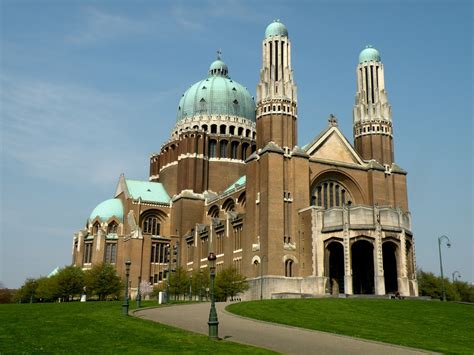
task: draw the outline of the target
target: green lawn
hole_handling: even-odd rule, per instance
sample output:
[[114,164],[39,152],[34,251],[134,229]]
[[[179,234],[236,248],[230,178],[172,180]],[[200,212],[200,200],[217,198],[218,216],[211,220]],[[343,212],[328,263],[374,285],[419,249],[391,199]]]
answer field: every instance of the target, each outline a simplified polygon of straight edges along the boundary
[[244,316],[277,323],[357,337],[446,353],[474,353],[474,305],[467,305],[432,301],[361,299],[341,299],[328,298],[324,299],[275,300],[244,302],[230,305],[227,309],[231,312]]
[[[0,354],[9,353],[37,353],[41,352],[54,353],[170,353],[269,353],[265,350],[226,341],[211,341],[205,336],[181,330],[149,321],[122,315],[121,302],[73,302],[69,303],[21,304],[0,305]],[[156,306],[156,301],[151,303]]]

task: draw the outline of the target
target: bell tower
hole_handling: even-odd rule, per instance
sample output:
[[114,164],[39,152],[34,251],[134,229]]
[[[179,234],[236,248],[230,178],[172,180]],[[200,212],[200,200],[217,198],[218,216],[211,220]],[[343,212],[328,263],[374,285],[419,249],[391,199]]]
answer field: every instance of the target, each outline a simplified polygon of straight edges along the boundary
[[365,160],[369,160],[373,159],[384,165],[391,165],[394,161],[392,121],[392,116],[391,107],[388,100],[384,82],[384,70],[379,51],[369,45],[359,54],[359,63],[357,67],[357,90],[353,112],[353,126],[354,142],[355,148]]
[[260,81],[257,86],[257,106],[256,110],[257,132],[257,149],[264,148],[271,140],[280,147],[292,149],[297,143],[297,127],[296,123],[297,115],[297,101],[296,86],[293,80],[293,71],[291,65],[291,43],[288,37],[288,31],[284,24],[277,19],[266,28],[265,37],[262,43],[262,68],[260,72]]

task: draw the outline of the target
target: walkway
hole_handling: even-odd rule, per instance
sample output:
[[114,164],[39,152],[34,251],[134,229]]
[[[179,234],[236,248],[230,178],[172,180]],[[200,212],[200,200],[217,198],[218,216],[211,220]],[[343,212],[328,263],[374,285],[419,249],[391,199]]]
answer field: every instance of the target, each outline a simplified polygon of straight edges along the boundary
[[[262,322],[236,316],[224,310],[228,303],[216,303],[219,322],[219,338],[269,349],[286,354],[427,354],[424,351],[396,346],[370,341],[299,328],[277,325],[273,323]],[[208,334],[208,320],[210,303],[198,303],[196,304],[180,305],[135,311],[134,316],[185,329],[197,333]]]

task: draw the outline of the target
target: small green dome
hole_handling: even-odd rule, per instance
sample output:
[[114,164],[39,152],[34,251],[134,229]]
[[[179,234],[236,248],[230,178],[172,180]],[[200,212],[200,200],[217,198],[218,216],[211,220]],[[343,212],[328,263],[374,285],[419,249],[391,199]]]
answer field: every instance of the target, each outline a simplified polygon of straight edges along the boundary
[[271,37],[274,36],[283,36],[288,37],[288,31],[286,27],[283,23],[281,23],[279,19],[275,19],[270,25],[268,25],[265,31],[265,38]]
[[381,61],[381,57],[379,51],[376,49],[371,46],[373,45],[367,45],[365,49],[361,51],[361,52],[359,56],[359,63],[374,61],[379,62]]
[[208,77],[192,85],[182,96],[179,102],[176,121],[178,122],[183,119],[194,116],[221,115],[235,116],[245,118],[255,123],[255,103],[253,98],[246,88],[228,76],[228,67],[222,60],[218,59],[211,64]]
[[123,219],[123,207],[121,199],[109,199],[102,202],[95,207],[90,216],[89,220],[92,220],[98,217],[103,221],[106,221],[112,217],[116,217],[121,220]]

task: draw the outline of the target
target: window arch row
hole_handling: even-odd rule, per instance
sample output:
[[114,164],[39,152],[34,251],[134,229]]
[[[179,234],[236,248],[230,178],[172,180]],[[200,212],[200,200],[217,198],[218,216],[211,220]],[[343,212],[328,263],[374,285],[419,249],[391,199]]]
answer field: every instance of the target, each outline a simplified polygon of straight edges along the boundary
[[311,205],[326,208],[341,207],[348,204],[350,205],[352,202],[352,197],[350,193],[347,188],[338,181],[331,180],[327,180],[318,184],[312,189],[311,194]]

